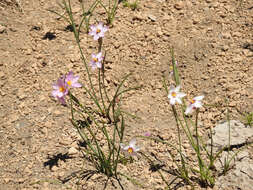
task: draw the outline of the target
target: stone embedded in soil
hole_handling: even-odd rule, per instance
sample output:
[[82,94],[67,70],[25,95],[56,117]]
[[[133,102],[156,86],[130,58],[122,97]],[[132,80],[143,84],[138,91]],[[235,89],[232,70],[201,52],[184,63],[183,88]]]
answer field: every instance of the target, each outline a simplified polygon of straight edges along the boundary
[[59,144],[66,145],[70,145],[72,143],[72,139],[70,138],[63,138],[65,139],[60,139],[59,142]]
[[31,126],[31,124],[27,119],[23,118],[21,119],[17,122],[15,127],[17,128],[15,129],[19,129],[18,130],[22,128],[29,128],[27,127]]
[[184,5],[185,4],[181,1],[180,1],[178,2],[174,5],[175,10],[176,9],[179,10],[183,9]]
[[22,100],[26,98],[27,96],[23,90],[22,89],[18,89],[17,93],[16,94],[19,100]]
[[[219,158],[214,164],[216,168],[220,173],[224,170],[225,160],[231,160],[230,165],[230,169],[226,175],[223,175],[217,178],[215,186],[219,189],[237,189],[250,190],[253,188],[248,184],[253,184],[253,178],[250,176],[253,176],[253,162],[247,150],[244,150],[238,153],[238,147],[247,145],[245,144],[253,141],[253,128],[247,128],[239,121],[234,120],[230,120],[230,144],[233,151],[223,151]],[[216,151],[228,145],[229,141],[229,122],[224,122],[219,124],[214,128],[213,133],[214,131],[213,138],[213,147]],[[211,139],[208,142],[208,147],[210,150]]]
[[[215,186],[219,189],[236,189],[251,190],[252,188],[253,180],[252,175],[253,177],[253,163],[252,158],[251,160],[247,151],[241,151],[236,157],[235,161],[231,161],[232,167],[233,166],[231,170],[228,171],[227,175],[223,175],[216,180],[216,182]],[[222,155],[221,162],[222,162],[227,155],[228,157],[228,152],[223,152],[226,153]],[[237,152],[230,152],[230,157],[228,158],[230,158]],[[216,162],[216,166],[217,168],[217,164]]]
[[143,14],[137,13],[133,15],[133,20],[139,20],[140,21],[145,20],[145,16]]
[[[243,125],[240,121],[232,120],[230,122],[230,145],[233,146],[242,145],[248,142],[253,140],[253,128],[248,128]],[[229,144],[229,124],[228,122],[224,122],[224,123],[219,124],[214,128],[212,138],[213,136],[213,145],[214,149],[219,149]],[[208,143],[209,147],[211,144],[211,140],[209,140]]]
[[2,25],[0,25],[0,33],[4,33],[6,31],[6,27]]
[[59,169],[58,167],[54,165],[54,166],[50,169],[55,172],[56,171]]
[[78,153],[78,150],[76,148],[72,147],[68,150],[68,154],[70,155],[74,155]]
[[155,22],[156,21],[156,17],[153,15],[149,14],[148,17],[151,21]]
[[0,79],[4,79],[5,77],[5,73],[2,71],[0,71]]

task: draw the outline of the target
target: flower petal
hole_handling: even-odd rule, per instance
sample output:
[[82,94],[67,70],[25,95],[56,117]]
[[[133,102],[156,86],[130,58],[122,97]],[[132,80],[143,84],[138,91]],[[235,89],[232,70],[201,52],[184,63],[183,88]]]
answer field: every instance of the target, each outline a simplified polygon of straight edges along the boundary
[[170,103],[171,105],[175,105],[176,101],[176,99],[174,98],[170,98]]
[[181,87],[179,84],[175,89],[175,92],[179,92]]
[[194,104],[194,107],[198,108],[202,107],[202,103],[200,101],[196,101]]
[[177,102],[180,104],[182,104],[182,102],[180,98],[178,97],[176,97],[175,100]]
[[96,64],[98,68],[102,68],[102,66],[101,62],[97,62]]
[[52,96],[56,98],[58,95],[58,90],[53,90],[52,92]]
[[129,144],[131,147],[135,147],[136,143],[136,139],[135,138],[133,139],[129,142]]
[[94,35],[94,40],[97,40],[101,37],[99,35]]
[[65,96],[61,97],[57,97],[57,98],[61,103],[61,104],[65,105],[66,104],[65,97]]
[[191,103],[186,109],[185,112],[186,116],[187,115],[192,112],[193,107]]
[[193,99],[197,101],[201,101],[204,97],[204,95],[202,95],[200,96],[194,97]]
[[186,96],[186,94],[181,92],[178,92],[177,95],[177,97],[181,98],[185,96]]
[[81,84],[76,82],[77,83],[73,83],[72,86],[72,87],[77,88],[79,88],[83,86]]

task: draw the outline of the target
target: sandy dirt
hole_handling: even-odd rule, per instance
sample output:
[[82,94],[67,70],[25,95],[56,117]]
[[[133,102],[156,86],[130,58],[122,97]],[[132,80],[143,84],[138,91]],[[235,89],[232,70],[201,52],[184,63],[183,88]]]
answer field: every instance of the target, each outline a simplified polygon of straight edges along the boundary
[[[163,76],[168,78],[171,61],[170,48],[174,47],[175,55],[182,81],[182,91],[188,94],[188,99],[198,95],[205,95],[204,103],[215,106],[202,108],[200,115],[201,125],[200,134],[205,135],[210,127],[214,127],[218,121],[226,120],[226,97],[231,118],[241,120],[241,113],[253,112],[253,2],[249,0],[205,0],[201,1],[189,0],[184,1],[174,0],[140,0],[137,10],[133,11],[120,3],[113,25],[106,34],[104,41],[104,49],[107,53],[106,64],[106,81],[113,90],[118,85],[124,75],[132,73],[124,87],[142,86],[141,89],[126,94],[123,98],[123,109],[140,117],[136,119],[127,118],[126,123],[126,141],[130,140],[135,135],[142,135],[146,132],[177,145],[177,135],[175,123],[166,93],[162,85]],[[48,9],[64,13],[55,1],[37,0],[24,0],[17,1],[5,0],[0,2],[0,147],[0,190],[23,189],[103,189],[107,178],[101,174],[94,174],[89,179],[76,177],[73,173],[82,169],[86,171],[95,169],[88,161],[83,159],[82,155],[79,151],[71,155],[67,154],[71,148],[78,150],[77,142],[79,138],[70,121],[70,111],[68,107],[64,107],[51,97],[52,85],[60,76],[71,70],[80,77],[80,82],[84,85],[88,83],[84,65],[81,60],[79,51],[72,32],[67,29],[68,24],[56,15],[48,11]],[[121,172],[132,177],[142,184],[144,188],[138,186],[123,178],[121,183],[126,190],[142,189],[165,189],[165,185],[157,172],[151,170],[148,162],[140,156],[131,164],[120,166]],[[155,142],[139,141],[143,151],[149,154],[153,154],[167,169],[175,167],[167,153],[168,147]],[[88,61],[91,53],[95,51],[97,44],[83,29],[81,35],[81,44]],[[95,19],[105,21],[105,13],[100,6],[91,20],[91,24],[96,23]],[[77,1],[73,0],[72,5],[75,18],[80,21],[81,9]],[[116,180],[108,181],[107,189],[121,189]],[[177,181],[172,187],[176,189],[191,189],[191,187]],[[76,89],[75,94],[83,98],[87,105],[91,104],[82,90]],[[187,154],[191,152],[187,140],[183,138],[184,148]],[[175,177],[165,172],[166,180],[170,181]],[[97,71],[93,71],[92,77],[95,82]],[[202,189],[198,184],[194,184],[195,189]]]

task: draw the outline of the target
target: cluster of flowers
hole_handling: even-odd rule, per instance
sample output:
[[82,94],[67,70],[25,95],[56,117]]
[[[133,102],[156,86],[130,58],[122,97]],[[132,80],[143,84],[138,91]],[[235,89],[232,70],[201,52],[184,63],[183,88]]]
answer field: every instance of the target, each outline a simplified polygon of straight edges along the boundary
[[[74,76],[73,72],[70,71],[65,77],[65,75],[58,79],[56,83],[54,84],[53,85],[53,89],[52,96],[59,100],[62,104],[66,104],[65,98],[68,93],[70,87],[71,88],[77,88],[82,86],[81,84],[77,82],[79,78],[79,76]],[[89,34],[94,37],[94,40],[97,40],[104,37],[104,33],[108,30],[108,27],[103,25],[103,24],[101,21],[97,26],[93,25],[91,25]],[[92,54],[92,59],[90,63],[92,69],[98,68],[102,68],[102,61],[103,59],[102,52],[97,53],[99,54]]]
[[[179,86],[170,88],[168,98],[170,99],[170,103],[171,105],[175,105],[177,103],[182,104],[182,102],[181,98],[185,97],[187,95],[184,93],[180,92],[180,84]],[[202,94],[201,96],[197,96],[193,98],[190,102],[190,103],[186,109],[185,112],[186,115],[190,114],[194,110],[202,107],[202,102],[201,102],[204,97]]]
[[[103,23],[101,22],[97,25],[92,25],[90,26],[91,32],[90,30],[89,35],[93,36],[93,39],[96,40],[97,40],[104,37],[104,33],[108,30],[108,27],[103,25]],[[93,70],[96,68],[102,68],[102,64],[101,63],[103,59],[102,52],[97,53],[99,54],[92,53],[92,59],[90,63],[91,66]]]
[[[66,104],[65,100],[65,96],[68,94],[69,88],[78,88],[82,86],[81,84],[77,82],[79,78],[79,76],[74,76],[73,72],[70,71],[67,75],[60,78],[58,80],[53,86],[54,91],[53,89],[52,95],[59,100],[62,104]],[[168,97],[171,105],[173,105],[173,106],[177,103],[182,104],[182,100],[181,99],[186,96],[186,94],[181,92],[180,91],[180,86],[176,86],[178,87],[172,87],[170,88]],[[109,29],[106,25],[105,27],[101,21],[98,25],[91,25],[89,35],[93,36],[94,40],[99,40],[99,39],[104,37],[105,32]],[[129,145],[120,144],[122,150],[127,154],[131,156],[136,154],[140,149],[136,144],[136,139],[132,139],[129,143]],[[205,96],[197,96],[190,101],[190,103],[186,109],[185,112],[186,115],[190,114],[193,110],[197,109],[202,107],[202,102],[201,102],[204,97]],[[99,54],[92,53],[91,57],[92,57],[90,64],[92,68],[93,69],[98,68],[102,68],[102,61],[103,59],[102,52],[97,53]],[[170,74],[171,75],[173,74],[173,70]],[[151,134],[147,134],[148,136]]]
[[68,94],[69,88],[78,88],[83,86],[81,84],[77,82],[79,80],[79,76],[74,76],[73,72],[71,70],[65,77],[65,75],[58,79],[56,83],[52,85],[54,90],[52,92],[52,96],[58,99],[62,104],[66,104],[65,97]]
[[[182,104],[182,100],[181,99],[186,96],[186,94],[181,92],[180,91],[180,86],[176,86],[178,87],[172,87],[170,88],[168,97],[171,105],[175,105],[177,103]],[[190,102],[190,103],[186,109],[185,112],[186,115],[190,114],[194,110],[202,107],[202,101],[204,97],[203,95],[201,96],[197,96],[193,98]],[[121,144],[121,147],[124,152],[128,155],[132,156],[136,155],[136,154],[140,149],[136,144],[136,139],[132,139],[128,145]],[[149,132],[144,135],[146,136],[150,136]]]

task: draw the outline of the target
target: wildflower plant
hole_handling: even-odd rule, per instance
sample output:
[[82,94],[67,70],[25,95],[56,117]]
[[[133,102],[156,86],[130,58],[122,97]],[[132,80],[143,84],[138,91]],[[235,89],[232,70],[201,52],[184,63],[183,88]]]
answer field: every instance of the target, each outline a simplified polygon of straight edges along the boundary
[[[103,48],[103,39],[109,31],[109,27],[102,22],[89,26],[90,17],[97,6],[100,5],[104,8],[107,14],[107,24],[112,24],[118,6],[119,0],[109,0],[109,4],[107,8],[100,0],[95,0],[89,10],[85,11],[82,5],[83,14],[80,23],[77,24],[74,18],[70,1],[62,0],[62,6],[67,14],[67,16],[51,11],[62,17],[71,26],[77,46],[79,50],[87,78],[84,84],[79,83],[79,76],[75,76],[72,71],[61,77],[53,84],[52,96],[71,109],[71,122],[87,146],[87,148],[81,149],[85,158],[92,162],[98,172],[102,172],[109,177],[114,177],[118,180],[118,174],[125,175],[118,172],[118,165],[121,161],[122,156],[121,151],[131,157],[140,153],[151,162],[153,162],[148,156],[141,152],[135,138],[130,141],[128,145],[124,145],[125,115],[132,115],[121,109],[121,101],[123,94],[129,91],[138,89],[140,87],[127,88],[123,88],[124,83],[130,75],[123,76],[121,81],[111,95],[105,85],[105,74],[106,52]],[[194,174],[198,175],[200,184],[207,186],[214,186],[215,176],[213,170],[215,161],[223,150],[214,155],[211,144],[211,152],[208,151],[199,134],[198,129],[199,128],[198,119],[199,111],[203,105],[202,101],[204,97],[203,95],[197,96],[191,100],[187,107],[185,100],[186,94],[181,91],[181,85],[173,50],[172,51],[172,74],[174,82],[168,90],[168,82],[164,81],[164,87],[176,121],[178,136],[178,146],[173,145],[160,139],[155,138],[148,133],[143,136],[143,138],[155,140],[165,144],[179,153],[181,162],[177,162],[174,154],[169,153],[172,159],[177,165],[176,176],[191,184],[190,172]],[[97,52],[87,56],[92,59],[88,62],[86,56],[80,43],[80,35],[82,27],[84,23],[88,34],[98,43]],[[195,154],[198,165],[198,169],[191,167],[187,161],[187,157],[182,150],[182,143],[181,139],[182,131],[186,136]],[[89,106],[71,92],[73,88],[83,89],[93,105]],[[94,85],[91,75],[97,74],[96,78],[98,85]],[[97,133],[100,133],[105,141],[105,145],[100,142]],[[169,185],[160,171],[161,178]],[[190,115],[195,113],[195,121]]]
[[[150,139],[168,145],[172,149],[176,150],[176,151],[180,157],[180,163],[176,160],[177,155],[175,155],[170,152],[168,153],[177,167],[175,174],[177,177],[183,179],[186,183],[191,184],[193,179],[197,179],[195,178],[189,177],[193,175],[198,176],[197,180],[201,186],[213,186],[215,182],[215,176],[218,174],[215,171],[214,161],[218,159],[221,154],[226,147],[214,153],[212,145],[213,143],[211,135],[211,150],[208,149],[206,145],[203,141],[199,134],[198,129],[199,128],[198,119],[200,109],[203,107],[203,102],[204,96],[202,95],[197,96],[190,100],[188,105],[185,100],[186,94],[181,91],[181,86],[180,79],[177,67],[177,62],[175,61],[173,49],[171,50],[172,60],[172,70],[169,75],[169,79],[172,75],[175,84],[168,88],[168,83],[164,79],[163,84],[166,92],[168,96],[168,101],[171,106],[174,117],[176,121],[177,130],[178,134],[178,148],[171,143],[154,137],[143,135],[145,136],[138,136],[145,139]],[[183,133],[187,138],[194,152],[195,152],[198,169],[196,167],[192,167],[188,162],[187,156],[182,150],[182,140],[181,140]],[[167,182],[162,173],[158,170],[159,173],[164,182],[167,184],[168,188],[172,184]],[[152,159],[149,156],[142,153],[143,156],[153,163]],[[231,159],[226,162],[228,166],[231,160]],[[226,163],[223,170],[226,171]],[[191,119],[193,118],[194,113],[195,115],[195,119]],[[210,133],[212,136],[212,131]]]
[[248,112],[250,113],[241,113],[242,117],[243,124],[244,122],[246,126],[253,127],[253,112]]
[[[109,177],[114,177],[118,179],[118,164],[121,158],[121,151],[126,149],[129,154],[136,153],[139,149],[136,144],[136,141],[131,141],[129,145],[123,147],[122,143],[124,138],[125,122],[125,116],[126,112],[121,109],[121,98],[123,94],[129,91],[138,89],[138,87],[123,89],[123,84],[131,74],[124,76],[112,95],[108,94],[108,90],[105,86],[105,71],[104,73],[105,56],[103,56],[103,39],[108,31],[108,27],[100,21],[97,25],[91,25],[89,34],[94,40],[98,42],[98,53],[91,54],[91,60],[88,65],[87,60],[80,43],[80,32],[84,19],[82,19],[78,26],[73,16],[70,0],[68,1],[63,0],[63,6],[68,16],[62,16],[72,27],[76,43],[79,49],[84,66],[87,78],[87,81],[83,85],[79,83],[79,76],[75,76],[73,72],[70,72],[66,75],[60,78],[53,86],[53,90],[52,95],[62,103],[66,104],[71,110],[71,121],[84,142],[87,144],[87,149],[82,149],[84,156],[93,163],[98,172],[101,172],[105,174]],[[88,106],[72,93],[71,88],[81,88],[92,102],[92,106]],[[91,78],[91,72],[97,73],[97,77],[98,85],[95,86]],[[106,142],[106,145],[102,145],[99,138],[97,137],[97,133],[102,134],[103,138]],[[93,71],[98,68],[98,72]]]
[[132,3],[127,0],[123,0],[123,6],[125,7],[129,7],[132,11],[133,9],[133,11],[137,9],[139,1],[140,0],[136,0],[132,2]]
[[98,1],[99,3],[104,9],[107,15],[107,23],[110,25],[112,25],[113,22],[116,14],[116,12],[118,8],[118,6],[121,0],[108,0],[108,5],[107,5],[100,0]]

